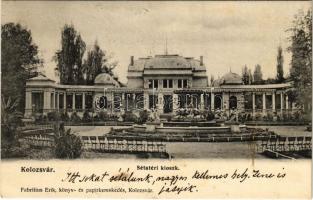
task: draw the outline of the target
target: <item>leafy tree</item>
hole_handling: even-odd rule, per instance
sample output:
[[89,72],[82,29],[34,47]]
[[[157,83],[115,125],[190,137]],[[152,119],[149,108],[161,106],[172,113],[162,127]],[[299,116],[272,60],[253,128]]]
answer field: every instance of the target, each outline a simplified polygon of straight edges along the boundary
[[86,79],[86,84],[90,85],[94,84],[94,80],[97,75],[103,72],[106,73],[111,74],[109,75],[114,76],[113,69],[117,66],[117,62],[109,62],[110,57],[102,50],[96,41],[92,50],[88,51],[87,55],[87,59],[84,62],[84,72]]
[[282,83],[284,80],[284,76],[283,65],[284,59],[282,53],[282,48],[280,45],[278,48],[277,63],[277,75],[276,79],[278,83]]
[[30,78],[35,76],[38,68],[42,62],[38,57],[38,49],[37,45],[33,43],[31,32],[24,27],[19,24],[8,23],[3,25],[2,24],[1,37],[1,80],[1,96],[7,100],[10,98],[13,99],[19,99],[19,102],[17,106],[18,111],[24,112],[25,98],[25,86],[26,80]]
[[94,80],[96,76],[102,72],[102,68],[104,64],[106,61],[105,54],[101,49],[96,41],[94,45],[93,49],[87,52],[87,58],[84,62],[84,71],[86,79],[86,84],[91,85],[94,83]]
[[249,78],[249,84],[252,84],[254,81],[253,76],[251,70],[251,69],[248,70]]
[[250,80],[249,79],[250,77],[249,76],[248,67],[245,65],[242,70],[242,78],[243,82],[245,85],[249,84]]
[[56,70],[58,71],[60,78],[60,84],[72,84],[76,85],[80,84],[84,84],[83,73],[82,58],[86,49],[85,43],[75,29],[73,25],[68,25],[66,24],[63,28],[61,35],[61,50],[57,51],[54,58],[57,63],[57,67]]
[[19,112],[17,109],[19,103],[18,100],[19,99],[13,100],[9,97],[7,101],[2,96],[1,101],[1,157],[3,158],[10,157],[14,157],[24,155],[22,154],[24,153],[17,149],[19,145],[18,138],[18,132],[17,127],[21,125],[22,121],[21,120],[23,116],[22,112]]
[[254,73],[253,75],[254,83],[257,84],[261,84],[263,80],[262,75],[263,77],[261,67],[258,63],[255,67]]
[[6,141],[9,146],[11,146],[15,141],[16,143],[17,132],[16,130],[18,126],[20,126],[22,122],[21,120],[23,116],[22,112],[20,112],[17,110],[19,102],[19,99],[13,100],[9,97],[7,101],[2,96],[1,101],[1,129],[2,135],[1,133],[2,142]]
[[[293,80],[296,90],[294,91],[295,95],[295,100],[298,105],[305,106],[312,105],[312,10],[308,10],[305,14],[302,10],[295,16],[293,23],[293,27],[288,30],[291,32],[290,42],[291,40],[291,45],[288,49],[292,54],[291,64],[290,75],[291,80]],[[311,106],[309,106],[310,109],[305,108],[306,111],[310,111],[307,113],[311,113]]]

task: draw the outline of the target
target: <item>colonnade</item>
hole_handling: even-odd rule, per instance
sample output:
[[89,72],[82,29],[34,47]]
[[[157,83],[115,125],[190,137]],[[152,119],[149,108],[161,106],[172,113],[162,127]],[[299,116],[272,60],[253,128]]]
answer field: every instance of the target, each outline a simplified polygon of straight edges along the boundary
[[[285,109],[288,110],[289,108],[289,102],[288,95],[286,95],[282,92],[280,92],[280,111],[282,112],[284,108],[284,95],[285,97]],[[265,115],[267,111],[266,102],[266,95],[269,93],[265,92],[262,92],[262,113]],[[276,94],[277,93],[273,92],[270,94],[272,97],[272,111],[274,112],[278,111],[276,109]],[[254,91],[252,94],[252,105],[253,115],[255,115],[256,111],[256,100],[255,102],[256,96],[255,98],[256,94]],[[261,93],[256,93],[259,94]]]
[[[43,108],[44,112],[49,112],[54,109],[69,109],[76,110],[77,107],[83,110],[87,109],[86,108],[86,95],[91,92],[84,91],[74,92],[57,91],[45,90],[42,91],[43,95]],[[105,94],[108,98],[113,112],[115,102],[114,98],[117,93],[121,96],[120,109],[129,109],[137,108],[136,104],[140,100],[136,99],[136,95],[141,94],[143,95],[142,102],[143,106],[142,109],[149,109],[149,95],[155,95],[158,100],[157,103],[157,107],[162,114],[164,107],[164,95],[172,95],[172,107],[174,111],[178,109],[179,94],[173,93],[165,93],[161,92],[155,93],[151,93],[151,91],[143,91],[139,93],[123,92],[116,93],[112,92]],[[256,112],[256,95],[262,95],[262,113],[266,114],[267,110],[266,99],[266,95],[271,95],[272,101],[272,111],[275,112],[276,110],[276,92],[270,92],[272,93],[266,92],[252,92],[252,110],[253,116]],[[210,98],[210,107],[213,111],[215,107],[215,96],[218,94],[215,92],[205,94],[203,93],[197,93],[197,98],[196,103],[198,108],[205,109],[206,102],[209,103],[208,100],[204,100],[207,98]],[[280,110],[289,109],[289,102],[288,95],[280,91]],[[26,94],[26,99],[25,110],[32,110],[32,91],[27,89]],[[67,96],[72,94],[71,108],[68,107]],[[81,101],[79,103],[82,105],[77,106],[76,97],[78,95],[82,95]],[[95,95],[92,96],[93,108],[95,105]],[[131,96],[132,103],[130,105],[129,98]],[[223,100],[222,102],[221,108],[223,111]],[[64,106],[59,106],[62,104]],[[208,95],[207,97],[204,95]],[[192,96],[191,94],[188,95]]]

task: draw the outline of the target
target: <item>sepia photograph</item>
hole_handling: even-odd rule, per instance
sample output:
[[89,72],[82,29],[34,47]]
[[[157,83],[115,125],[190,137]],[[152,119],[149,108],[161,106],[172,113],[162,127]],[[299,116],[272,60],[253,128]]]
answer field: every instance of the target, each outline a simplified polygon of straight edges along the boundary
[[[221,162],[245,160],[251,162],[262,162],[292,166],[296,163],[305,162],[310,169],[302,173],[311,174],[312,146],[312,10],[311,1],[117,1],[1,1],[1,164],[28,163],[55,163],[72,162],[77,168],[92,169],[84,165],[93,162],[108,163],[112,162],[135,163],[135,172],[155,170],[159,172],[182,171],[182,165],[173,163],[188,160],[188,168],[195,169],[210,160]],[[184,179],[178,178],[154,192],[153,188],[138,191],[161,194],[177,192],[177,195],[187,191],[194,194],[198,186],[193,184],[177,189],[176,182]],[[30,165],[18,164],[20,173],[49,171],[49,168],[37,168]],[[17,189],[20,197],[26,192],[45,193],[39,189],[22,187]],[[201,179],[208,176],[209,170],[203,173],[198,170],[191,174],[193,179]],[[75,182],[75,174],[63,171],[63,181]],[[260,170],[252,170],[253,178],[265,177],[271,179],[271,175],[262,175]],[[232,176],[224,174],[215,177],[236,179],[236,169]],[[143,164],[150,161],[158,164],[152,166]],[[108,172],[110,182],[117,180]],[[85,182],[91,178],[84,178],[78,182]],[[279,172],[276,178],[285,178]],[[129,193],[139,189],[126,189]],[[241,178],[250,170],[243,171]],[[6,173],[3,166],[0,174]],[[55,172],[52,166],[51,173]]]

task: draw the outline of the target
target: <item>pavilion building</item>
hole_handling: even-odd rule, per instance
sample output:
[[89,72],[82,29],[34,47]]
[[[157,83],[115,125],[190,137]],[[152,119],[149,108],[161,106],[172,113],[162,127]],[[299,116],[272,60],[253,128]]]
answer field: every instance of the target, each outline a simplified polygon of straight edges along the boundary
[[127,111],[138,112],[141,110],[157,110],[160,115],[174,115],[177,109],[193,107],[191,108],[202,110],[206,109],[213,111],[219,110],[225,112],[228,116],[232,110],[250,113],[254,116],[257,114],[265,115],[268,113],[278,114],[295,109],[295,104],[289,101],[287,93],[292,87],[291,83],[256,85],[244,85],[241,76],[235,73],[229,72],[209,86],[208,82],[207,71],[201,55],[199,59],[177,55],[155,55],[157,56],[136,59],[132,56],[128,67],[127,76],[128,81],[126,86],[121,85],[117,78],[105,73],[100,74],[95,78],[94,85],[67,85],[59,84],[42,75],[29,79],[26,84],[26,95],[25,116],[30,116],[35,113],[45,114],[52,111],[66,111],[70,113],[75,112],[81,115],[84,111],[95,112],[105,111],[111,114],[120,114]]

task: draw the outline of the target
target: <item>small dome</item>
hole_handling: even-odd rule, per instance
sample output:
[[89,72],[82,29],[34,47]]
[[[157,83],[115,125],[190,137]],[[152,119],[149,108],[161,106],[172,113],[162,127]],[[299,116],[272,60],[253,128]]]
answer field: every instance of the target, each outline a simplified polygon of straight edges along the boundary
[[243,83],[242,80],[241,76],[235,73],[230,72],[226,74],[221,78],[221,84],[231,85],[236,84],[241,84]]
[[117,80],[116,82],[113,77],[106,73],[102,73],[98,75],[97,75],[94,81],[95,84],[98,85],[107,85],[118,86]]
[[239,85],[243,84],[242,77],[239,75],[235,73],[230,72],[226,74],[220,78],[214,81],[212,85],[214,86],[227,85]]

